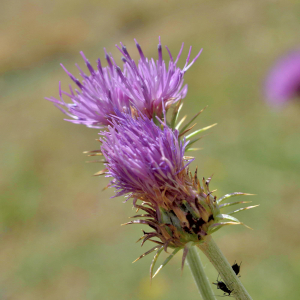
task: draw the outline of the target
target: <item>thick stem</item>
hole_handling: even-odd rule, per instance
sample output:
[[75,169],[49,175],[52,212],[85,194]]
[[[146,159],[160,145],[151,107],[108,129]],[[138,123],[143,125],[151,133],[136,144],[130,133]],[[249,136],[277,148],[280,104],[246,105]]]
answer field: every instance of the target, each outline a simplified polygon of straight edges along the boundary
[[204,271],[199,255],[195,246],[194,246],[189,249],[189,251],[187,255],[187,262],[190,268],[196,284],[201,295],[203,299],[204,300],[216,300],[216,298],[214,297],[211,285],[208,280],[204,272]]
[[242,300],[252,300],[252,299],[234,272],[231,266],[228,262],[225,257],[212,238],[208,236],[205,242],[197,246],[204,252],[204,253],[217,270],[224,281],[228,289],[232,291],[232,295],[235,299]]

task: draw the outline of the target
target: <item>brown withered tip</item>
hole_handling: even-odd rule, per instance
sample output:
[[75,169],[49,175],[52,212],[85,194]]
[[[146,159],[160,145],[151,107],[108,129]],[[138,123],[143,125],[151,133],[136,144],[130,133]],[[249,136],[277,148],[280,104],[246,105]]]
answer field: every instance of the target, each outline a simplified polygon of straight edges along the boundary
[[[212,175],[207,180],[203,177],[202,181],[203,185],[201,185],[199,180],[195,180],[195,175],[185,171],[185,181],[190,188],[189,193],[191,194],[183,201],[174,200],[170,202],[165,198],[166,203],[169,203],[167,207],[156,207],[152,205],[143,198],[141,206],[135,203],[135,207],[144,211],[147,213],[134,216],[132,218],[138,218],[138,220],[128,222],[122,225],[137,224],[144,224],[153,229],[152,233],[143,231],[143,236],[139,238],[138,242],[143,246],[147,240],[158,244],[147,251],[136,259],[136,261],[146,256],[155,251],[155,255],[150,268],[150,274],[151,278],[155,277],[158,273],[174,256],[179,250],[183,249],[183,253],[181,267],[183,268],[185,260],[191,246],[204,242],[206,237],[221,228],[228,225],[242,225],[250,229],[251,228],[230,215],[245,210],[259,206],[258,205],[241,208],[226,214],[220,212],[224,207],[251,202],[249,201],[240,201],[221,204],[224,200],[234,196],[245,196],[251,194],[243,193],[237,193],[227,194],[219,199],[211,194],[217,190],[209,191],[209,185]],[[163,250],[169,254],[166,260],[157,268],[156,272],[154,272],[154,267],[157,260]],[[173,249],[171,255],[168,249]],[[164,197],[168,195],[166,190]]]

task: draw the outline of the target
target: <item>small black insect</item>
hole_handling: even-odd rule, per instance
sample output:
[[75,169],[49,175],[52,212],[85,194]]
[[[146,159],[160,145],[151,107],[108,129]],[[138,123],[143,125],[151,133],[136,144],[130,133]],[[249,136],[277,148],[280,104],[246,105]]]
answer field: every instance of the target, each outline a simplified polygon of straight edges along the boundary
[[242,262],[241,262],[239,266],[236,262],[235,260],[235,262],[232,266],[232,268],[236,275],[238,276],[238,275],[240,271],[240,269]]
[[230,296],[233,291],[232,289],[231,291],[223,281],[220,281],[218,280],[219,276],[218,274],[217,283],[212,283],[216,285],[217,285],[217,289],[219,289],[223,291],[224,292],[224,296]]

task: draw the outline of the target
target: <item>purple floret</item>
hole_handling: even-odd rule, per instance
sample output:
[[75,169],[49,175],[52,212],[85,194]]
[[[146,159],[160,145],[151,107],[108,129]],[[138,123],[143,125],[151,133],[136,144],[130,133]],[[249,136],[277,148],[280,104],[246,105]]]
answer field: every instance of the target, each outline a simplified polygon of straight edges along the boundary
[[274,66],[271,70],[268,76],[266,81],[265,90],[267,101],[271,104],[282,104],[290,100],[296,96],[300,96],[300,50],[289,53],[281,58]]
[[[141,59],[136,64],[129,54],[125,46],[121,42],[121,47],[117,46],[123,56],[123,70],[116,64],[112,56],[105,51],[108,66],[103,67],[99,58],[98,64],[95,70],[81,51],[81,54],[91,75],[85,74],[77,64],[82,80],[82,82],[76,78],[62,66],[66,72],[78,87],[75,92],[70,85],[70,92],[64,92],[59,84],[59,100],[53,97],[45,99],[52,101],[55,105],[73,120],[66,120],[78,124],[83,124],[89,127],[100,128],[109,124],[111,117],[116,110],[130,112],[134,109],[139,111],[149,118],[151,118],[155,115],[161,117],[163,112],[163,106],[167,109],[173,104],[186,96],[187,90],[187,85],[183,85],[184,74],[196,60],[200,56],[201,50],[190,63],[191,47],[185,65],[182,69],[176,66],[182,52],[183,43],[175,62],[167,46],[166,48],[169,54],[170,60],[168,64],[162,59],[162,46],[159,38],[158,51],[158,60],[150,59],[146,58],[143,53],[139,44],[135,41]],[[73,103],[66,103],[63,99],[63,94],[71,99]]]
[[178,138],[178,130],[173,131],[167,125],[163,129],[154,124],[153,120],[149,120],[147,117],[140,114],[136,119],[127,114],[119,113],[117,116],[112,117],[112,125],[108,126],[108,131],[101,132],[102,137],[100,140],[102,144],[101,150],[106,160],[107,173],[107,177],[113,177],[111,184],[116,190],[116,196],[125,195],[152,203],[157,205],[164,206],[162,202],[167,201],[165,196],[168,195],[168,199],[177,199],[179,194],[186,196],[187,192],[183,174],[187,166],[193,159],[188,159],[184,158],[184,154],[185,148],[188,142],[181,143]]

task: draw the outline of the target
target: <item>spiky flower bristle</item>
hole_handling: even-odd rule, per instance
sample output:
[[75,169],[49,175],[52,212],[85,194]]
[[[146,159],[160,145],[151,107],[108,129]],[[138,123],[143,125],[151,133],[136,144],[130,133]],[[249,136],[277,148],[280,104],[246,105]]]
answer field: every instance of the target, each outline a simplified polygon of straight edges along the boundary
[[[217,199],[209,189],[210,177],[206,181],[203,177],[202,185],[197,177],[197,170],[194,176],[189,175],[194,191],[194,201],[190,201],[183,200],[177,203],[174,203],[172,208],[168,210],[160,209],[160,218],[159,220],[156,213],[145,201],[139,205],[135,205],[137,211],[141,209],[147,212],[147,214],[136,215],[131,218],[138,218],[122,225],[135,224],[143,224],[148,225],[155,231],[151,232],[143,232],[143,236],[137,241],[141,241],[141,247],[147,240],[158,244],[143,254],[134,261],[135,262],[149,254],[156,251],[155,255],[150,268],[150,274],[151,278],[155,277],[158,273],[174,256],[179,250],[183,249],[182,262],[181,266],[184,267],[184,263],[190,247],[204,242],[206,237],[227,225],[243,225],[250,228],[231,215],[241,211],[256,207],[258,205],[241,208],[225,214],[221,211],[226,207],[240,204],[249,203],[252,201],[244,201],[232,202],[221,204],[225,200],[235,196],[248,195],[253,195],[239,192],[226,195]],[[167,258],[159,267],[153,275],[153,272],[156,261],[163,250],[170,255]],[[171,255],[168,251],[168,248],[173,249]]]
[[[113,117],[112,126],[108,126],[108,131],[101,132],[101,151],[105,161],[106,168],[96,175],[104,174],[113,178],[110,185],[116,189],[116,196],[126,195],[127,199],[133,198],[133,205],[135,209],[145,211],[132,217],[134,219],[125,224],[139,224],[148,225],[154,231],[145,232],[141,238],[142,246],[147,240],[156,243],[154,247],[139,257],[137,260],[155,251],[156,252],[151,269],[151,278],[153,274],[153,270],[155,262],[163,250],[174,249],[174,251],[162,265],[163,266],[181,249],[183,249],[182,267],[190,246],[195,244],[202,243],[206,237],[226,225],[233,225],[244,224],[231,215],[251,207],[242,208],[226,214],[220,212],[226,207],[246,202],[222,203],[228,198],[239,195],[250,195],[243,193],[228,194],[218,199],[209,188],[211,178],[199,180],[197,174],[197,168],[193,175],[189,170],[189,165],[195,158],[184,155],[190,142],[185,139],[181,141],[179,137],[180,133],[178,129],[174,130],[161,121],[158,125],[141,114],[135,118],[117,111],[117,116]],[[93,151],[90,155],[96,155]]]

